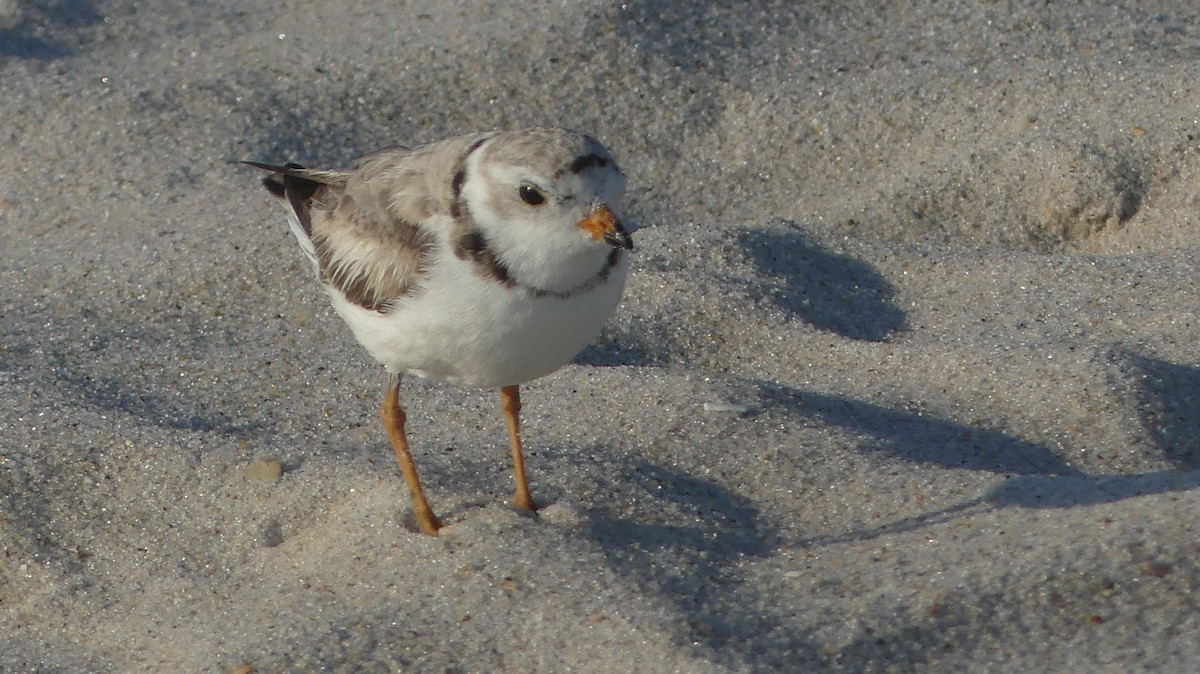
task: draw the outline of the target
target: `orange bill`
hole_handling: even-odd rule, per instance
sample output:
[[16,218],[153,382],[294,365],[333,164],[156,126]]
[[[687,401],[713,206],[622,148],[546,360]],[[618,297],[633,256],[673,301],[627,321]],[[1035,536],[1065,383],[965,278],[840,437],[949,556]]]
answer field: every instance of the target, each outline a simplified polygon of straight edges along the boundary
[[607,205],[599,204],[589,214],[576,225],[591,234],[598,241],[602,241],[612,246],[627,249],[632,249],[633,245],[630,237],[617,217]]

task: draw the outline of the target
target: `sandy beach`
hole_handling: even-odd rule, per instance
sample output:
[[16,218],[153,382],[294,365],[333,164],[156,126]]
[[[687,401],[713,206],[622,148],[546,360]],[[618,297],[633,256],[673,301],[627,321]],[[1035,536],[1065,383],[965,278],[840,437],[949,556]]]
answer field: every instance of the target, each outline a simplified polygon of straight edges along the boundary
[[[0,0],[0,672],[1183,672],[1200,670],[1200,330],[1200,11],[1183,3],[1082,3],[492,2],[129,2]],[[596,136],[617,156],[630,181],[620,214],[636,231],[625,299],[596,342],[560,371],[522,387],[526,455],[537,515],[511,508],[512,469],[496,394],[406,378],[402,390],[416,463],[445,528],[439,538],[420,535],[377,412],[385,377],[332,310],[249,160],[338,167],[383,146],[538,125],[568,126]]]

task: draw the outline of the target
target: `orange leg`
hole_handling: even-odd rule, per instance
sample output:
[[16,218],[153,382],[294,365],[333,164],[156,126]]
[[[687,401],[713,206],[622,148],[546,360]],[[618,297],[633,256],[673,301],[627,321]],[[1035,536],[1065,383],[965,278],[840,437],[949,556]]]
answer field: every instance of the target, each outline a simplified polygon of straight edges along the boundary
[[389,375],[387,388],[380,412],[380,417],[390,440],[404,478],[411,494],[414,514],[422,533],[436,537],[442,524],[432,511],[425,497],[409,448],[405,432],[406,415],[399,402],[399,376]]
[[516,488],[514,504],[517,508],[532,511],[536,509],[531,496],[527,481],[520,437],[519,414],[521,407],[518,384],[501,388],[500,393],[502,409],[505,417],[513,459]]

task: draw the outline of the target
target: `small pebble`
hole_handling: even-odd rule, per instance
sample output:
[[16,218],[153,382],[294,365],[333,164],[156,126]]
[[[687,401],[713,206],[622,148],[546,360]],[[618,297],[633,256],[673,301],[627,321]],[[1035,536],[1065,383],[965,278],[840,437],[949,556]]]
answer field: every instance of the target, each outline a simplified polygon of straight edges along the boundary
[[282,475],[282,467],[278,460],[270,459],[258,458],[245,467],[240,472],[241,476],[251,480],[270,481],[275,481]]
[[1145,575],[1157,578],[1163,578],[1168,575],[1173,571],[1172,565],[1165,562],[1151,560],[1142,563],[1141,570]]

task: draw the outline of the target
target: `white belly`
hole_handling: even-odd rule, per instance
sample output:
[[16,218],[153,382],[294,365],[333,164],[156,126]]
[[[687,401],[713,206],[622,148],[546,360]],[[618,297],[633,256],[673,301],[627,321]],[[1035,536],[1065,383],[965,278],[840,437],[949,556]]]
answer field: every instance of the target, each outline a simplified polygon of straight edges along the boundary
[[344,318],[361,344],[391,372],[406,373],[456,384],[493,388],[523,383],[556,371],[593,340],[618,304],[628,271],[628,255],[623,254],[604,284],[569,298],[533,297],[523,290],[506,288],[494,281],[477,276],[468,264],[447,256],[432,264],[424,287],[386,313],[370,312],[346,301],[337,291],[329,292],[336,310]]

